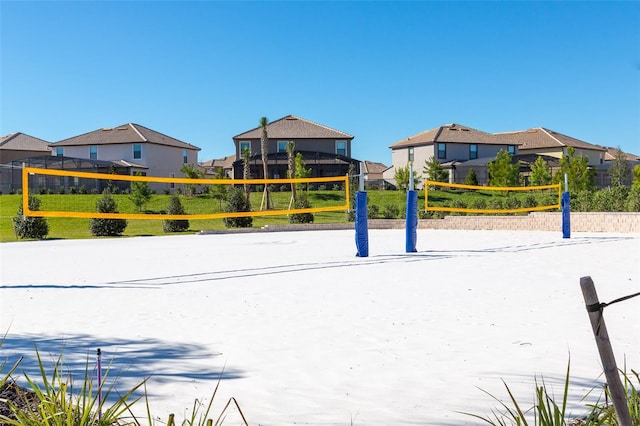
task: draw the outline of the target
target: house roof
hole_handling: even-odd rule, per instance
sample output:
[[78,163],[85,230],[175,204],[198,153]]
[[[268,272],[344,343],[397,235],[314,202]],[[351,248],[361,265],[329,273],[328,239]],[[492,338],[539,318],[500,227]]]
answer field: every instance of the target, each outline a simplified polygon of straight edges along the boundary
[[0,138],[0,149],[6,150],[25,151],[41,151],[50,153],[49,142],[43,140],[20,132],[16,132],[7,135]]
[[364,167],[364,173],[371,174],[377,174],[381,173],[389,167],[381,163],[366,161],[367,160],[363,161]]
[[231,156],[226,156],[222,158],[217,159],[213,159],[198,163],[200,166],[205,168],[220,167],[224,169],[232,168],[232,164],[236,161],[236,155],[229,155]]
[[515,139],[498,138],[493,134],[485,132],[455,123],[440,126],[417,134],[401,140],[391,145],[390,148],[395,149],[413,146],[427,145],[435,143],[470,143],[500,145],[517,145],[521,144]]
[[[269,139],[310,139],[312,138],[325,139],[329,138],[334,139],[354,139],[353,135],[292,115],[288,115],[267,124],[267,128]],[[261,138],[262,132],[262,128],[259,126],[233,137],[234,140],[241,139],[257,139]]]
[[72,146],[95,145],[104,145],[134,143],[149,143],[195,150],[201,150],[198,147],[163,134],[134,123],[128,123],[115,127],[98,129],[93,131],[56,142],[51,146]]
[[585,149],[599,151],[605,151],[605,149],[596,145],[591,144],[563,134],[545,128],[539,127],[521,131],[505,132],[497,133],[494,135],[500,139],[518,139],[522,144],[519,149],[522,150],[532,149],[551,148],[559,147],[560,148],[571,146],[575,148]]
[[[601,147],[605,149],[606,149],[604,161],[611,161],[615,160],[619,148],[611,147]],[[623,152],[624,155],[627,161],[640,161],[640,156],[634,154]]]

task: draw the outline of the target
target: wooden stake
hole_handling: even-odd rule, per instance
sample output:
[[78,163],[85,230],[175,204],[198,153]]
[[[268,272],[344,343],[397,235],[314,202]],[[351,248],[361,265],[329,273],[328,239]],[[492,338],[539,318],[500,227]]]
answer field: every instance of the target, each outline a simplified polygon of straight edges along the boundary
[[598,349],[614,407],[620,426],[632,426],[631,418],[627,404],[625,391],[621,382],[618,370],[600,305],[593,281],[590,276],[580,278],[580,284]]

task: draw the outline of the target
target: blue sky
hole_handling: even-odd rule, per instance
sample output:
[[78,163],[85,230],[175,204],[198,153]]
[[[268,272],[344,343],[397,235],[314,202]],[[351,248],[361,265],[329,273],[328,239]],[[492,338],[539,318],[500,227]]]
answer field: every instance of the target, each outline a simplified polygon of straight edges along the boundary
[[290,113],[354,135],[353,154],[354,158],[391,164],[390,145],[403,138],[452,121],[491,133],[545,127],[594,144],[615,146],[640,155],[640,2],[173,2],[169,1],[121,2],[22,2],[0,1],[1,42],[0,133],[23,132],[52,142],[100,128],[134,122],[200,147],[200,161],[233,154],[233,136],[257,126],[262,115],[273,121]]

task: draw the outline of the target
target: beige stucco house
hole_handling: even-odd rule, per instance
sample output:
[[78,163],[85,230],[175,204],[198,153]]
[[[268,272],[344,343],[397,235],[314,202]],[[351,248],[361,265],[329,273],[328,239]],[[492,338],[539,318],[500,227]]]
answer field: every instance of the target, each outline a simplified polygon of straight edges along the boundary
[[43,140],[20,132],[16,132],[7,135],[0,138],[0,164],[3,164],[29,157],[45,155],[50,155],[51,151],[49,147],[49,142]]
[[110,161],[130,168],[132,174],[139,172],[144,175],[162,177],[184,177],[180,170],[184,164],[198,164],[198,147],[134,123],[128,123],[120,126],[100,129],[56,142],[50,145],[54,156],[74,157],[95,160]]
[[449,182],[459,182],[464,180],[465,176],[457,176],[456,171],[456,165],[462,162],[484,158],[494,158],[500,150],[505,150],[515,156],[518,152],[520,143],[514,138],[499,138],[492,134],[458,124],[454,123],[443,125],[400,140],[389,147],[392,151],[392,166],[383,173],[385,181],[395,185],[394,175],[397,169],[406,167],[412,162],[414,172],[419,176],[422,183],[427,177],[422,174],[425,164],[432,156],[448,170],[450,175]]

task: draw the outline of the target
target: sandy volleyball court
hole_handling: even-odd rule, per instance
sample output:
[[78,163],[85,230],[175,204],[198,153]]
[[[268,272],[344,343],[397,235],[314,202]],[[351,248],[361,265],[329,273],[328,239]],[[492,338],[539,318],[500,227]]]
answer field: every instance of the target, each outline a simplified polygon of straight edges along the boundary
[[[214,405],[215,418],[230,397],[236,397],[250,425],[312,424],[317,425],[447,425],[478,424],[458,411],[487,415],[497,404],[480,388],[507,400],[501,379],[505,380],[525,406],[532,402],[536,374],[560,394],[567,363],[571,356],[571,411],[582,414],[579,399],[600,380],[601,367],[579,284],[580,276],[591,275],[603,302],[640,291],[640,234],[575,234],[564,240],[559,232],[418,231],[418,253],[406,254],[403,230],[370,230],[370,257],[357,258],[353,231],[339,230],[1,243],[0,328],[8,333],[2,352],[13,359],[24,354],[23,370],[35,375],[34,342],[48,360],[63,351],[71,374],[81,374],[88,356],[93,364],[97,347],[102,349],[106,363],[113,359],[113,372],[119,374],[118,389],[125,391],[148,375],[151,410],[160,425],[172,411],[180,420],[197,399],[208,399],[219,377],[223,378]],[[605,308],[605,317],[619,366],[640,369],[640,297]],[[232,413],[225,424],[237,424],[237,415]]]

